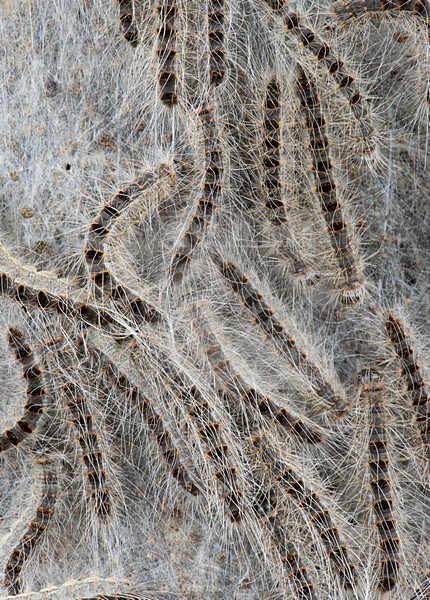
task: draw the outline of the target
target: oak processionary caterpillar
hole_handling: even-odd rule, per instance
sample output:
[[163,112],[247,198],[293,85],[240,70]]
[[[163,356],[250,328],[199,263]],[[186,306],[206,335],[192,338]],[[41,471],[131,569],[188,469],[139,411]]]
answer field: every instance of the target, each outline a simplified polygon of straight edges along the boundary
[[324,507],[318,493],[312,492],[294,469],[285,466],[284,462],[280,460],[277,455],[270,446],[266,446],[261,436],[256,436],[251,441],[258,450],[266,467],[275,479],[295,501],[303,511],[312,526],[316,530],[326,549],[328,558],[333,564],[343,586],[348,589],[353,588],[357,578],[355,566],[349,562],[348,551],[347,547],[341,543],[339,528],[334,525],[330,510]]
[[178,99],[177,84],[177,78],[175,70],[175,63],[177,56],[175,49],[175,40],[177,36],[177,30],[175,26],[175,21],[177,13],[177,7],[167,2],[160,2],[156,8],[156,12],[159,20],[159,26],[157,30],[157,51],[159,66],[158,78],[160,99],[167,107],[172,107],[176,104]]
[[24,407],[25,413],[21,418],[17,420],[16,425],[0,434],[0,452],[6,450],[12,446],[16,446],[22,442],[28,435],[32,434],[39,421],[40,418],[44,411],[45,397],[46,391],[41,377],[42,371],[35,359],[32,348],[28,343],[23,333],[18,329],[14,327],[9,327],[8,334],[8,342],[14,354],[22,369],[21,375],[27,383],[26,391],[27,397],[27,401]]
[[198,113],[201,121],[205,152],[205,171],[203,185],[203,195],[197,200],[196,209],[188,225],[188,229],[182,237],[180,248],[173,258],[170,270],[173,283],[177,285],[181,283],[193,254],[200,243],[209,226],[222,194],[223,176],[224,169],[223,162],[223,154],[219,138],[215,106],[205,103]]
[[203,323],[200,335],[204,345],[206,354],[214,372],[223,382],[228,390],[242,398],[245,403],[250,406],[257,409],[265,417],[267,417],[280,424],[303,441],[312,444],[321,442],[322,438],[318,431],[311,428],[304,421],[290,413],[287,408],[280,408],[274,403],[270,397],[264,395],[257,390],[247,384],[243,377],[236,371],[230,361],[227,360],[221,347],[216,337],[209,329],[207,324]]
[[300,16],[295,13],[287,13],[283,15],[284,29],[295,33],[299,38],[299,44],[312,54],[317,60],[326,66],[328,74],[334,79],[339,90],[345,96],[355,120],[359,128],[361,136],[356,147],[363,156],[370,156],[376,151],[376,144],[374,140],[375,132],[370,116],[370,111],[368,103],[360,89],[356,85],[355,78],[345,70],[344,61],[337,57],[330,46],[320,39],[313,30],[302,25]]
[[335,2],[330,7],[332,15],[339,24],[344,27],[348,26],[354,20],[377,13],[393,15],[398,14],[408,14],[414,17],[419,17],[424,19],[429,26],[430,6],[427,0],[354,0]]
[[428,392],[428,388],[422,376],[419,363],[417,361],[413,345],[408,341],[404,326],[401,320],[397,318],[392,314],[388,314],[385,323],[385,327],[397,358],[401,364],[401,374],[405,381],[406,385],[406,391],[412,402],[412,405],[415,410],[415,419],[417,424],[426,458],[429,459],[430,455],[430,396]]
[[5,569],[5,577],[3,585],[8,589],[9,594],[16,595],[22,591],[22,587],[21,572],[26,562],[30,557],[39,541],[47,530],[50,521],[54,512],[55,505],[58,497],[59,487],[57,468],[57,458],[44,448],[41,456],[35,459],[36,464],[42,469],[42,485],[43,493],[39,505],[36,510],[36,514],[17,545],[12,551]]
[[147,173],[136,183],[118,192],[109,205],[105,205],[101,210],[96,221],[90,225],[85,254],[86,263],[90,272],[92,282],[104,293],[120,304],[126,306],[136,318],[151,322],[159,321],[160,317],[158,311],[143,298],[138,296],[124,285],[118,282],[112,272],[107,269],[105,262],[104,241],[110,234],[110,229],[113,223],[130,204],[133,200],[133,195],[145,191],[157,182],[157,176],[152,173]]
[[[283,515],[278,509],[280,504],[278,492],[269,488],[269,490],[259,494],[254,504],[254,509],[261,522],[266,526],[270,533],[273,541],[272,544],[279,554],[288,579],[291,581],[294,589],[294,595],[301,600],[318,600],[314,590],[315,585],[309,581],[308,570],[304,567],[298,551],[288,535],[288,526]],[[255,439],[253,443],[257,443]]]
[[393,589],[397,584],[400,565],[398,558],[400,542],[397,534],[396,523],[392,513],[393,501],[391,491],[392,486],[389,473],[389,462],[387,450],[388,442],[388,433],[385,423],[385,412],[383,399],[384,387],[379,374],[371,371],[364,378],[361,395],[367,403],[370,414],[369,441],[368,443],[369,457],[368,463],[372,479],[370,483],[373,497],[372,507],[376,520],[376,525],[380,539],[379,546],[381,556],[380,567],[379,586],[381,590],[386,591]]
[[135,0],[118,0],[120,12],[120,22],[122,26],[123,30],[123,34],[126,41],[129,42],[132,47],[136,47],[139,42],[139,38],[135,15]]
[[225,37],[224,28],[225,17],[224,10],[224,0],[208,0],[208,29],[209,51],[209,62],[210,84],[214,86],[219,85],[224,79],[226,71],[226,60],[224,42]]
[[240,295],[246,308],[253,314],[257,322],[286,357],[288,362],[299,371],[307,374],[316,387],[316,394],[330,406],[338,417],[344,416],[348,410],[348,402],[342,394],[336,392],[332,383],[325,378],[316,365],[311,362],[306,353],[298,348],[294,337],[287,333],[285,325],[276,318],[273,310],[265,301],[261,292],[257,291],[249,281],[248,277],[242,274],[234,263],[224,260],[218,252],[212,252],[212,259],[222,275],[229,283],[233,290]]
[[331,243],[340,270],[339,279],[343,284],[339,291],[339,301],[346,305],[357,305],[363,301],[365,290],[364,278],[357,264],[356,250],[353,246],[347,222],[336,190],[337,186],[332,174],[333,164],[328,150],[329,142],[325,127],[326,120],[321,111],[319,99],[314,84],[301,68],[298,77],[299,92],[302,106],[306,115],[306,124],[309,134],[309,146],[312,156],[312,170],[316,181],[315,191],[320,201],[320,206],[325,220]]

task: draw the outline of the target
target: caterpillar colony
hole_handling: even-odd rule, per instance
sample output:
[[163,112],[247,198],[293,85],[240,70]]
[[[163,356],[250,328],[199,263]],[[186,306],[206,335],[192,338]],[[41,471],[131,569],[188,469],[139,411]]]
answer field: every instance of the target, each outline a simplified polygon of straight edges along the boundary
[[1,58],[0,215],[0,597],[39,600],[285,600],[428,600],[430,596],[430,313],[429,0],[346,0],[296,3],[285,0],[5,0],[0,3]]

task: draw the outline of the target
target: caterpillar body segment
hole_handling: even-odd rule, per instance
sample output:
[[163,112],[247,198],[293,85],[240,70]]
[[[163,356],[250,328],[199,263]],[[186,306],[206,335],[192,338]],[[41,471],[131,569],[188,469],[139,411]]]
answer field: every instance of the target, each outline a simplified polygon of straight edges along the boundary
[[224,80],[226,72],[226,61],[225,38],[224,24],[226,20],[226,16],[224,12],[225,8],[225,4],[224,0],[208,0],[208,32],[209,54],[208,60],[209,64],[209,77],[210,85],[217,86]]
[[174,286],[182,282],[194,254],[208,230],[223,194],[224,169],[225,171],[224,160],[225,160],[223,147],[220,137],[220,127],[217,122],[215,105],[205,103],[198,112],[203,134],[205,159],[204,160],[205,167],[202,183],[202,191],[197,200],[194,212],[189,222],[185,234],[181,236],[180,246],[173,258],[170,273]]
[[272,217],[271,221],[276,224],[281,224],[287,221],[285,206],[282,189],[284,185],[281,175],[281,147],[282,143],[281,136],[281,91],[279,83],[277,79],[273,77],[268,83],[266,87],[263,109],[263,155],[261,160],[263,177],[262,184],[263,192],[265,192],[265,205]]
[[324,544],[329,558],[333,564],[343,585],[348,588],[353,587],[356,580],[356,574],[354,565],[350,563],[346,546],[341,543],[339,529],[334,525],[330,511],[322,504],[318,494],[309,490],[302,479],[291,469],[279,469],[275,463],[273,470],[278,473],[277,478],[281,485],[286,488],[287,493],[296,501],[306,514],[311,524],[316,530]]
[[177,55],[175,48],[177,35],[176,20],[178,10],[176,6],[168,2],[160,1],[155,10],[158,18],[157,41],[158,71],[159,97],[165,106],[172,107],[177,104],[178,96],[178,81],[175,66]]
[[[86,471],[86,478],[91,489],[90,496],[92,505],[97,516],[103,519],[111,515],[111,507],[110,492],[107,482],[108,476],[105,466],[105,455],[100,451],[99,436],[94,430],[94,419],[82,388],[79,384],[70,381],[61,386],[61,392],[64,396],[66,405],[71,415],[71,424],[76,430],[78,441],[82,451],[82,458]],[[71,347],[64,346],[64,339],[61,335],[56,337],[46,340],[44,346],[58,357],[61,365],[65,372],[75,379],[74,364],[76,357]]]
[[26,389],[27,401],[24,407],[25,411],[23,415],[19,418],[14,426],[0,433],[0,452],[4,451],[13,446],[16,446],[26,439],[26,437],[34,432],[45,409],[45,399],[46,391],[42,377],[42,370],[35,358],[32,347],[28,343],[27,339],[22,331],[15,327],[9,327],[8,332],[8,344],[14,354],[15,359],[19,364],[21,368],[21,376],[26,382]]
[[[106,263],[105,242],[110,235],[114,224],[134,201],[136,196],[147,190],[156,184],[160,177],[154,173],[146,173],[139,181],[118,192],[111,202],[102,208],[95,222],[90,226],[85,253],[85,259],[92,281],[101,292],[109,297],[115,302],[126,307],[138,321],[145,321],[151,323],[159,321],[161,317],[157,310],[144,298],[139,296],[125,285],[119,282]],[[162,170],[159,175],[162,176]]]
[[136,13],[134,0],[118,0],[119,8],[119,17],[123,32],[124,39],[133,47],[137,47],[139,40],[139,36],[136,21]]
[[393,314],[388,313],[385,322],[385,327],[389,341],[394,349],[395,355],[401,366],[401,375],[405,382],[406,386],[406,392],[415,411],[415,419],[425,455],[427,459],[430,457],[430,395],[428,390],[428,386],[423,377],[414,347],[408,337],[405,330],[405,326],[402,321]]
[[107,327],[114,321],[108,312],[89,303],[87,304],[78,300],[76,296],[70,297],[64,294],[56,294],[43,288],[34,288],[13,278],[7,272],[0,275],[0,293],[17,302],[24,307],[31,307],[43,312],[47,312],[72,318],[85,323],[95,325],[101,327]]
[[312,169],[315,181],[315,192],[318,197],[333,251],[338,265],[341,286],[338,291],[339,301],[345,305],[357,305],[362,302],[365,294],[365,280],[358,263],[356,251],[352,242],[349,225],[345,218],[333,173],[333,162],[328,151],[329,142],[325,127],[326,119],[322,113],[319,99],[314,84],[301,68],[299,69],[298,82],[301,104],[305,112],[309,135],[309,147],[312,158]]
[[248,385],[244,378],[236,370],[232,364],[226,357],[218,340],[206,323],[203,323],[200,332],[200,336],[202,341],[211,366],[215,374],[223,383],[227,389],[242,399],[244,403],[258,410],[263,416],[276,422],[287,429],[291,433],[307,443],[314,444],[318,443],[322,441],[322,437],[318,431],[311,428],[301,419],[293,415],[286,407],[282,408],[276,405],[270,397],[263,394],[254,388]]
[[391,490],[392,486],[389,471],[389,459],[387,449],[389,442],[388,430],[385,424],[384,387],[379,373],[372,371],[365,376],[361,391],[361,397],[368,407],[370,415],[369,440],[368,445],[369,459],[368,463],[371,476],[370,486],[373,498],[372,508],[374,513],[379,537],[380,569],[378,585],[382,591],[389,591],[397,585],[400,567],[399,554],[400,541],[397,533],[396,524],[392,511],[393,501]]
[[276,319],[275,312],[264,299],[263,294],[253,287],[249,280],[234,263],[224,260],[218,252],[213,252],[211,256],[216,266],[235,292],[239,294],[245,306],[275,345],[285,356],[290,365],[297,370],[306,374],[315,386],[315,393],[329,405],[336,413],[340,417],[344,416],[348,410],[348,403],[342,392],[337,392],[331,382],[323,374],[317,365],[313,363],[306,353],[298,348],[294,336],[288,334],[285,324]]
[[57,458],[46,451],[35,460],[36,465],[41,469],[42,495],[34,516],[15,548],[13,549],[4,570],[5,575],[3,585],[11,596],[21,593],[23,583],[21,574],[26,562],[34,552],[40,540],[48,529],[50,521],[54,513],[56,503],[59,493],[59,483],[57,463]]

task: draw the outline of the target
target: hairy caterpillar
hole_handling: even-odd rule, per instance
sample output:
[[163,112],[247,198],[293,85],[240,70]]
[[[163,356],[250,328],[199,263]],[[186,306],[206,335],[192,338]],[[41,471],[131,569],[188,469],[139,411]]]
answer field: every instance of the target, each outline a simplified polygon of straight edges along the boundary
[[[72,417],[71,424],[76,428],[78,439],[82,452],[82,459],[87,472],[86,478],[91,488],[91,501],[96,515],[102,518],[109,516],[111,512],[110,492],[106,484],[107,474],[105,467],[105,458],[99,447],[98,435],[94,430],[94,420],[85,397],[85,393],[81,386],[69,381],[61,387],[61,393],[67,399],[67,407]],[[73,364],[74,354],[71,347],[64,346],[64,337],[60,336],[46,340],[44,345],[51,353],[55,352],[66,374],[74,378],[74,368]]]
[[393,517],[392,510],[393,501],[391,491],[392,484],[389,473],[389,463],[387,450],[388,442],[388,433],[385,425],[383,396],[384,390],[379,373],[371,372],[365,376],[361,392],[361,396],[368,405],[370,413],[369,441],[368,443],[369,459],[368,463],[372,479],[370,483],[373,497],[372,508],[374,512],[380,541],[379,546],[381,555],[379,585],[381,589],[385,591],[393,589],[397,583],[400,564],[398,557],[400,543],[396,529],[396,522]]
[[238,472],[237,467],[231,466],[228,456],[231,451],[228,445],[224,443],[221,424],[213,417],[211,405],[204,399],[197,385],[189,385],[180,372],[175,372],[171,366],[166,364],[166,371],[169,375],[171,388],[174,393],[187,408],[190,419],[195,423],[197,430],[197,436],[207,448],[207,456],[210,460],[215,472],[215,478],[218,483],[219,493],[226,506],[228,516],[233,523],[237,523],[241,521],[243,510],[243,492],[238,486],[237,476]]
[[41,468],[42,472],[41,476],[43,493],[35,515],[25,532],[11,554],[4,570],[5,574],[3,586],[8,589],[9,594],[16,595],[20,593],[22,589],[22,583],[21,572],[26,562],[34,551],[39,541],[46,531],[53,514],[59,491],[59,483],[57,469],[57,459],[45,449],[41,456],[35,458],[36,465]]
[[182,237],[180,243],[180,248],[173,258],[172,265],[170,271],[173,283],[177,284],[181,283],[192,256],[207,230],[217,207],[222,193],[223,176],[224,168],[223,163],[224,159],[221,145],[219,139],[219,128],[216,121],[215,106],[205,103],[198,113],[201,121],[204,140],[205,154],[205,172],[202,186],[203,194],[197,201],[195,211],[188,225],[188,229]]
[[76,427],[78,438],[82,451],[82,459],[85,465],[87,472],[87,480],[92,490],[91,495],[91,499],[97,516],[103,518],[109,516],[111,512],[110,492],[107,483],[107,473],[104,467],[104,455],[99,449],[98,436],[93,429],[93,424],[94,420],[90,412],[82,390],[75,383],[67,383],[61,388],[68,401],[67,406],[72,416],[72,425]]
[[266,209],[267,215],[272,226],[270,233],[277,243],[280,253],[291,261],[294,269],[294,276],[298,279],[310,284],[314,283],[315,274],[301,255],[297,244],[292,235],[289,227],[284,195],[284,182],[282,181],[281,170],[282,161],[281,154],[283,143],[281,132],[282,128],[281,109],[282,105],[280,84],[277,78],[273,77],[267,83],[264,94],[262,127],[263,131],[261,143],[262,147],[261,166],[261,190],[262,200]]
[[0,452],[6,450],[12,446],[16,446],[22,442],[25,438],[33,432],[38,423],[41,416],[44,412],[45,397],[46,391],[41,376],[42,370],[36,361],[31,347],[28,343],[23,333],[18,329],[14,327],[9,327],[8,332],[8,342],[14,354],[22,369],[22,377],[27,383],[26,393],[27,395],[27,401],[24,406],[25,412],[23,416],[17,420],[16,425],[0,434]]
[[273,540],[272,544],[279,554],[288,579],[291,581],[294,589],[295,596],[301,600],[307,599],[312,600],[316,600],[315,585],[309,581],[308,571],[303,565],[302,561],[298,552],[288,533],[288,526],[285,522],[285,517],[280,509],[279,502],[279,494],[275,491],[270,489],[266,492],[259,494],[254,505],[254,509],[259,517],[261,522],[265,524],[269,531]]
[[210,85],[218,85],[224,80],[226,69],[226,58],[224,44],[225,35],[223,26],[225,21],[224,6],[224,0],[208,0],[208,29],[209,51],[209,63]]
[[389,340],[393,346],[397,358],[402,365],[401,374],[405,381],[406,385],[406,390],[415,410],[415,418],[426,456],[428,457],[430,450],[430,400],[427,387],[420,370],[420,365],[417,360],[413,345],[408,341],[404,326],[401,320],[397,318],[392,314],[388,314],[385,323],[385,328],[389,336]]
[[132,47],[136,47],[139,42],[139,37],[135,18],[135,14],[134,0],[118,0],[120,12],[119,16],[121,25],[123,29],[123,35],[126,41],[128,41]]
[[[156,403],[144,395],[142,389],[143,381],[134,378],[131,370],[133,366],[129,357],[127,366],[123,363],[115,362],[111,352],[101,336],[96,335],[87,337],[92,352],[100,352],[103,356],[103,360],[108,363],[110,372],[114,379],[120,379],[123,385],[129,393],[128,399],[143,417],[147,426],[154,437],[171,474],[186,491],[195,497],[199,492],[199,488],[193,480],[188,470],[182,463],[180,455],[174,444],[173,432],[169,430],[157,408]],[[116,359],[121,350],[118,345],[115,354]]]
[[316,385],[316,394],[335,410],[338,416],[344,416],[348,409],[348,402],[341,394],[337,393],[331,382],[326,380],[316,365],[311,362],[306,353],[298,348],[294,337],[287,333],[285,325],[276,318],[273,310],[265,301],[261,292],[257,291],[234,263],[224,260],[218,252],[212,252],[212,258],[220,272],[229,283],[233,290],[239,294],[245,306],[254,316],[257,322],[286,357],[289,363],[299,371],[305,372]]
[[96,221],[90,226],[85,253],[85,258],[93,283],[104,293],[111,297],[114,301],[127,306],[135,317],[150,322],[158,321],[160,317],[158,311],[143,298],[138,296],[123,284],[118,282],[116,278],[106,265],[105,260],[106,258],[104,244],[105,239],[110,235],[112,224],[133,201],[133,196],[148,189],[158,181],[158,177],[153,173],[147,173],[136,183],[123,190],[119,191],[113,199],[110,205],[106,205],[102,208]]
[[342,203],[339,199],[336,190],[336,184],[332,172],[333,164],[328,149],[329,143],[325,127],[325,118],[322,113],[317,93],[314,84],[301,68],[298,78],[299,93],[301,97],[301,103],[306,115],[306,123],[308,128],[310,141],[309,146],[312,156],[312,168],[316,182],[315,191],[320,201],[321,210],[325,220],[331,243],[340,271],[339,277],[342,285],[339,290],[339,299],[342,304],[349,305],[355,305],[362,302],[365,291],[365,285],[364,278],[357,263],[357,259],[342,208]]
[[257,436],[252,439],[254,446],[258,449],[264,463],[273,476],[293,499],[303,511],[311,526],[315,528],[326,549],[328,557],[333,564],[342,584],[347,588],[352,588],[356,581],[356,570],[353,564],[349,562],[347,547],[341,543],[339,528],[334,525],[331,511],[325,507],[320,498],[319,494],[310,490],[304,481],[294,469],[285,466],[283,462],[279,460],[275,452],[263,442],[261,436]]
[[428,23],[430,16],[430,8],[426,0],[395,0],[391,1],[383,0],[353,0],[351,1],[343,1],[333,3],[330,8],[332,14],[336,21],[343,27],[348,26],[353,20],[379,12],[386,14],[407,13],[414,17],[423,17]]
[[265,417],[277,422],[299,438],[308,443],[313,444],[321,442],[322,438],[318,431],[308,426],[304,421],[299,418],[294,416],[287,408],[281,408],[276,405],[270,397],[264,395],[257,390],[247,384],[243,377],[235,369],[229,360],[227,360],[220,344],[206,322],[202,322],[200,334],[205,350],[207,356],[214,372],[221,380],[228,390],[241,397],[246,404],[255,408]]
[[175,49],[175,39],[177,36],[177,30],[175,25],[175,21],[177,14],[177,7],[167,2],[161,2],[155,9],[158,16],[159,24],[157,31],[157,51],[159,66],[158,79],[160,100],[167,106],[171,107],[175,105],[178,99],[177,84],[177,77],[175,71],[175,63],[177,56]]
[[301,17],[295,13],[281,11],[285,31],[294,33],[298,38],[299,44],[314,56],[316,60],[326,66],[328,74],[335,80],[337,87],[346,98],[361,133],[360,143],[357,145],[363,155],[372,155],[376,148],[374,140],[375,131],[370,118],[370,111],[368,103],[360,89],[356,85],[355,78],[345,70],[343,61],[334,54],[333,49],[320,38],[315,31],[301,24]]

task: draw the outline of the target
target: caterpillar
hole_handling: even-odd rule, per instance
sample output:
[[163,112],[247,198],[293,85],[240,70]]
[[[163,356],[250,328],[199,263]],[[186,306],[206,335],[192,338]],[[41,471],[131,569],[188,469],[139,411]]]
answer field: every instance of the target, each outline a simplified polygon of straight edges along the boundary
[[211,406],[204,398],[196,385],[189,385],[179,370],[175,372],[173,367],[166,363],[164,367],[169,376],[172,391],[188,409],[188,415],[195,424],[197,429],[197,436],[207,449],[206,454],[210,461],[217,481],[220,495],[226,507],[228,516],[233,523],[238,523],[242,520],[244,495],[238,484],[237,478],[238,470],[230,464],[228,456],[231,451],[228,445],[224,443],[221,426],[213,416]]
[[178,482],[185,491],[194,496],[199,495],[199,489],[191,478],[186,467],[181,462],[179,454],[173,443],[172,437],[170,433],[163,424],[162,418],[157,412],[152,402],[143,396],[137,388],[131,389],[131,397],[133,405],[137,407],[144,418],[146,423],[154,437],[161,451],[163,458],[167,464],[172,475]]
[[107,486],[107,473],[104,467],[104,455],[99,449],[98,436],[93,429],[94,419],[90,412],[82,390],[79,386],[73,383],[66,383],[61,390],[67,400],[67,406],[72,416],[72,424],[77,430],[79,442],[82,450],[82,459],[85,465],[87,472],[87,480],[91,488],[91,498],[96,515],[101,518],[105,518],[111,514],[110,490]]
[[[94,419],[91,413],[83,390],[79,384],[68,382],[61,387],[61,391],[67,402],[67,406],[72,418],[70,422],[76,428],[78,439],[82,452],[82,459],[87,472],[86,478],[92,491],[90,497],[96,515],[103,519],[111,514],[110,492],[106,483],[108,476],[104,465],[105,461],[104,456],[99,447],[98,436],[94,429]],[[44,347],[58,358],[65,372],[69,374],[76,380],[74,362],[75,356],[71,346],[66,346],[63,336],[58,336],[45,340]]]
[[306,353],[298,348],[294,337],[288,334],[284,323],[280,322],[274,315],[274,310],[263,300],[263,294],[254,288],[247,277],[240,272],[238,267],[234,263],[224,260],[218,252],[212,252],[211,256],[214,263],[235,292],[239,294],[245,306],[252,314],[257,322],[286,357],[289,363],[300,372],[305,372],[316,387],[316,394],[335,410],[337,416],[341,417],[345,415],[348,409],[348,403],[342,393],[337,393],[331,381],[326,380],[317,366],[308,357]]
[[22,583],[21,572],[26,562],[33,553],[38,543],[47,530],[54,511],[59,491],[59,482],[57,470],[57,458],[45,450],[40,457],[35,459],[36,465],[41,468],[42,472],[41,476],[43,493],[33,519],[11,554],[4,570],[5,576],[3,586],[7,588],[9,594],[16,595],[22,591]]
[[[139,181],[118,192],[109,205],[105,205],[101,210],[95,222],[90,225],[85,252],[85,260],[90,273],[91,279],[98,289],[109,296],[116,302],[126,306],[132,313],[135,318],[151,323],[160,321],[160,313],[145,299],[137,295],[118,280],[106,265],[106,257],[104,245],[106,238],[110,235],[112,225],[131,204],[134,196],[147,190],[159,180],[158,176],[153,173],[146,173]],[[160,170],[160,177],[162,172],[163,166]]]
[[312,429],[302,420],[292,415],[287,408],[280,408],[273,402],[271,398],[262,394],[254,388],[249,386],[242,376],[237,372],[229,360],[227,360],[223,351],[215,335],[209,329],[207,324],[203,322],[200,334],[205,350],[214,373],[220,378],[228,390],[241,397],[244,402],[257,409],[263,416],[276,422],[307,443],[314,444],[321,442],[322,438],[318,431]]
[[23,285],[27,284],[30,288],[45,289],[54,295],[58,295],[70,293],[77,293],[81,290],[78,282],[72,278],[68,279],[57,277],[54,272],[46,271],[38,271],[31,265],[23,263],[10,255],[6,247],[0,241],[0,289],[1,293],[6,295],[12,291],[14,281],[20,281]]
[[384,14],[402,14],[407,13],[414,17],[423,17],[429,24],[430,12],[430,6],[426,0],[353,0],[351,1],[343,1],[335,2],[330,6],[331,13],[334,18],[342,27],[346,27],[353,21],[366,15],[368,16],[380,12]]
[[352,588],[356,580],[356,569],[349,560],[347,547],[341,543],[339,529],[334,524],[330,510],[325,507],[321,501],[318,493],[311,491],[295,470],[290,467],[286,468],[284,463],[280,461],[273,450],[264,443],[261,436],[255,436],[251,441],[258,450],[264,463],[280,485],[284,487],[287,493],[298,505],[303,511],[308,521],[316,530],[326,549],[328,557],[333,564],[341,582],[347,588]]
[[225,21],[224,8],[224,0],[208,0],[208,30],[209,52],[209,74],[210,84],[215,86],[220,84],[224,79],[226,71],[226,57],[224,43],[225,34],[223,26]]
[[284,10],[287,6],[288,2],[288,0],[266,0],[266,1],[270,7],[274,12],[280,12]]
[[325,126],[326,119],[322,113],[318,96],[314,84],[300,67],[298,74],[298,86],[302,107],[305,113],[310,142],[309,146],[312,156],[312,169],[315,181],[315,192],[319,198],[321,210],[325,220],[331,243],[339,268],[342,287],[338,290],[340,302],[345,305],[357,305],[363,301],[365,290],[365,281],[357,262],[353,245],[348,230],[348,223],[345,219],[341,202],[336,191],[336,183],[333,176],[333,164],[328,149],[329,143]]
[[368,103],[363,94],[356,85],[355,78],[345,70],[343,61],[335,55],[332,48],[327,44],[310,28],[302,25],[300,16],[295,13],[281,11],[285,32],[291,32],[298,37],[298,43],[315,57],[317,61],[325,65],[328,74],[334,79],[338,89],[345,97],[360,131],[361,136],[357,147],[363,155],[372,155],[377,149],[374,141],[375,131],[370,118],[370,111]]
[[114,321],[109,313],[90,304],[85,304],[71,298],[65,294],[58,294],[48,291],[44,288],[38,289],[27,284],[18,281],[8,273],[0,273],[0,293],[5,296],[17,302],[24,307],[34,307],[41,311],[45,311],[73,318],[83,322],[103,327],[110,325]]
[[263,134],[262,141],[263,155],[261,159],[262,179],[261,185],[264,203],[271,224],[276,228],[274,232],[275,237],[280,244],[280,250],[292,263],[294,270],[294,275],[299,279],[303,279],[309,284],[313,283],[315,276],[312,270],[301,256],[289,228],[284,196],[283,192],[284,186],[281,175],[281,150],[282,146],[281,131],[282,122],[281,115],[281,91],[279,81],[273,77],[266,85],[263,106]]
[[135,13],[134,0],[118,0],[119,4],[120,14],[119,16],[121,25],[123,30],[123,35],[126,41],[129,42],[132,47],[137,47],[139,40],[138,30],[136,24]]
[[203,192],[197,201],[194,213],[189,223],[187,230],[181,239],[180,248],[173,258],[170,273],[175,286],[181,283],[192,256],[207,230],[217,207],[222,193],[223,174],[224,172],[222,147],[219,140],[219,129],[217,125],[215,107],[205,103],[198,113],[200,118],[204,135],[205,159],[205,172],[202,186]]
[[396,357],[401,362],[401,374],[406,384],[406,391],[412,402],[412,405],[415,410],[415,419],[426,457],[428,458],[430,453],[430,400],[428,388],[423,378],[420,368],[420,364],[417,360],[413,345],[408,340],[405,331],[405,327],[400,319],[389,313],[385,321],[385,328],[388,335],[390,343],[393,345]]
[[163,422],[162,416],[153,401],[145,396],[142,391],[145,382],[140,378],[133,378],[131,358],[127,357],[127,365],[114,360],[114,355],[117,360],[121,349],[116,343],[111,352],[103,338],[97,333],[93,336],[87,336],[92,353],[97,353],[103,355],[103,361],[108,363],[107,373],[112,376],[113,380],[121,380],[123,387],[130,391],[129,398],[134,408],[138,410],[145,420],[159,447],[163,458],[167,464],[172,475],[186,492],[194,496],[199,495],[199,488],[193,480],[196,476],[191,477],[187,468],[183,465],[179,454],[173,442],[172,433]]
[[280,172],[281,159],[280,155],[281,141],[281,94],[279,82],[275,78],[270,80],[267,84],[263,108],[263,125],[264,131],[263,142],[264,154],[262,158],[263,177],[262,186],[267,195],[265,203],[266,208],[273,214],[273,222],[277,224],[283,223],[287,221],[287,217],[285,209],[285,202],[282,196],[282,190],[283,184]]
[[44,406],[46,390],[43,384],[42,376],[42,370],[34,357],[33,350],[20,330],[14,327],[9,327],[8,332],[8,343],[22,369],[21,375],[27,383],[26,391],[27,397],[27,401],[24,406],[25,412],[12,428],[8,429],[0,434],[0,452],[6,450],[12,446],[16,446],[22,442],[28,435],[32,434],[45,410]]
[[279,554],[288,579],[291,581],[296,597],[302,600],[308,599],[312,600],[316,600],[315,589],[315,585],[309,581],[308,570],[304,567],[299,554],[294,544],[287,533],[289,528],[285,523],[285,519],[281,513],[278,506],[278,493],[270,489],[269,491],[261,493],[257,498],[254,505],[254,509],[261,522],[265,524],[269,531],[272,539],[273,546]]
[[392,513],[393,502],[391,492],[392,485],[389,474],[389,463],[387,450],[388,442],[388,435],[384,417],[384,403],[383,399],[384,387],[379,374],[375,372],[367,372],[364,377],[360,396],[369,408],[370,414],[369,441],[368,445],[369,457],[368,464],[372,479],[370,485],[373,497],[372,509],[375,515],[378,534],[380,539],[379,546],[381,555],[379,584],[380,590],[387,591],[393,589],[397,584],[400,565],[398,558],[400,542],[396,530],[396,523]]
[[162,2],[155,8],[159,23],[159,27],[157,30],[157,37],[158,73],[159,95],[161,101],[168,107],[172,107],[176,104],[178,99],[177,86],[177,77],[175,71],[175,63],[177,56],[175,49],[175,39],[177,35],[177,30],[175,26],[175,21],[177,14],[177,7],[167,2]]

